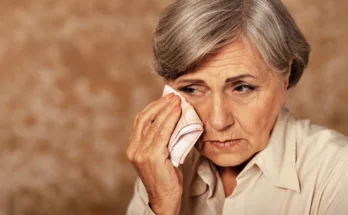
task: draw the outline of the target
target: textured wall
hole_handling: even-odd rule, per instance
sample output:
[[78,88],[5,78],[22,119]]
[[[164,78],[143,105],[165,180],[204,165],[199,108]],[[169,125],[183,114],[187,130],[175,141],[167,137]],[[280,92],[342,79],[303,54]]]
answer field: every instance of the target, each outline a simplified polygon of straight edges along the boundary
[[[132,186],[135,174],[124,155],[130,128],[135,114],[160,95],[162,88],[161,81],[151,74],[150,64],[151,58],[151,36],[159,13],[171,0],[114,0],[67,0],[63,1],[41,0],[0,0],[0,195],[0,214],[18,215],[99,214],[124,214],[126,205],[132,193]],[[289,106],[298,116],[311,118],[318,123],[334,128],[348,135],[348,44],[345,40],[348,36],[348,2],[344,0],[331,1],[321,0],[308,0],[304,1],[286,0],[287,4],[312,45],[313,49],[310,66],[297,88],[291,91],[289,98]]]

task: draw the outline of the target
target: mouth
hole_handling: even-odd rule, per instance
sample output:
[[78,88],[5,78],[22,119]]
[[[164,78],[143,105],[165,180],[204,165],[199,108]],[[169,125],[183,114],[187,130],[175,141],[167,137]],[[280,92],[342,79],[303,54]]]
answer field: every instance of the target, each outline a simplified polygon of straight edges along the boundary
[[216,140],[208,140],[203,142],[205,143],[209,143],[220,148],[230,147],[235,145],[236,144],[242,140],[240,139],[231,139],[229,140],[222,141]]

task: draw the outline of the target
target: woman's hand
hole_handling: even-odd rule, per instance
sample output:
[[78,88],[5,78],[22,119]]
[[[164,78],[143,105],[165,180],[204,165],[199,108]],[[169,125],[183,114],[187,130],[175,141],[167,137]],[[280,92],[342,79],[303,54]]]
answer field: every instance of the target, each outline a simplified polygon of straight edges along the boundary
[[181,114],[181,109],[180,105],[181,101],[179,97],[173,94],[170,94],[154,102],[145,108],[142,112],[137,115],[129,142],[127,153],[128,158],[133,164],[147,191],[151,208],[157,214],[178,214],[180,210],[181,200],[183,189],[183,180],[182,173],[179,169],[174,167],[169,159],[168,142]]

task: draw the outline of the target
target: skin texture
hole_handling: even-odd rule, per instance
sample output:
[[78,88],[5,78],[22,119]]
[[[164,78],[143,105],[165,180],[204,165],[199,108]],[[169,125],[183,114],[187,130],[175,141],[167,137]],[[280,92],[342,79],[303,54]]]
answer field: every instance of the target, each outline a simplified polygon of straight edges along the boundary
[[[215,54],[206,59],[203,65],[195,72],[183,75],[173,81],[167,83],[179,92],[195,108],[203,123],[205,130],[196,146],[200,153],[205,156],[218,166],[225,190],[225,196],[231,195],[236,184],[236,178],[246,161],[267,146],[277,116],[285,101],[288,82],[288,76],[280,77],[273,72],[266,66],[257,50],[245,40],[237,40],[220,50]],[[180,203],[183,190],[183,178],[180,169],[174,167],[169,160],[168,142],[181,113],[179,97],[171,94],[152,103],[137,115],[129,142],[127,153],[128,158],[132,162],[148,193],[151,208],[157,214],[178,214],[180,210]],[[226,147],[217,147],[215,143],[220,143],[229,140],[233,140],[233,145]]]
[[151,103],[141,112],[137,115],[127,149],[127,156],[134,166],[148,193],[150,207],[157,214],[178,214],[180,210],[180,203],[183,190],[183,178],[181,170],[174,167],[169,159],[169,151],[167,147],[170,137],[179,118],[181,113],[181,109],[180,105],[181,101],[179,97],[172,94]]
[[[193,73],[184,75],[169,83],[173,88],[179,91],[196,110],[204,125],[205,131],[196,145],[201,154],[209,159],[219,167],[221,177],[225,185],[225,194],[230,196],[235,185],[235,178],[241,170],[240,165],[242,165],[258,152],[264,149],[267,145],[278,114],[285,102],[288,83],[288,76],[280,77],[269,69],[266,65],[257,49],[246,40],[238,40],[226,46],[215,55],[209,57],[199,69]],[[231,147],[217,147],[212,143],[225,141],[233,139],[234,143]]]

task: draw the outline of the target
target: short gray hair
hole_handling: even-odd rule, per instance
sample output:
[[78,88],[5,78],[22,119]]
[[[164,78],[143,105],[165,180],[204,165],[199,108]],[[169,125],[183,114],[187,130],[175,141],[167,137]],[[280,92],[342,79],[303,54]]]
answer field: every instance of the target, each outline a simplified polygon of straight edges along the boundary
[[271,68],[276,70],[281,74],[285,74],[290,71],[289,88],[295,86],[299,80],[308,64],[310,50],[310,46],[286,8],[280,0],[177,0],[167,7],[162,14],[154,34],[153,44],[154,62],[154,68],[157,73],[167,80],[173,80],[184,74],[195,71],[203,62],[206,57],[226,45],[238,38],[241,34],[245,36],[252,42],[262,55],[266,64]]

